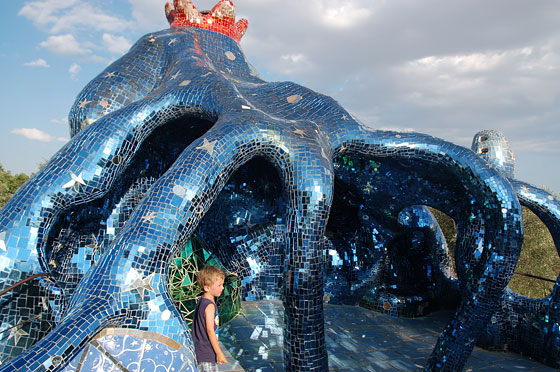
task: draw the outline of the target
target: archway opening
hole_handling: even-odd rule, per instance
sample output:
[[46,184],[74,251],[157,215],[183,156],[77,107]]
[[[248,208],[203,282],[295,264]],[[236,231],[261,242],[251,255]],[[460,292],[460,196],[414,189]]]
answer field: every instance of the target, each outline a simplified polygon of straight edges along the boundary
[[436,219],[445,238],[447,244],[449,257],[451,263],[452,269],[452,278],[457,279],[456,269],[455,262],[455,246],[457,238],[457,225],[454,219],[445,213],[437,209],[432,207],[428,207]]
[[509,284],[510,289],[521,295],[532,298],[541,298],[549,296],[559,273],[560,263],[560,258],[557,251],[552,237],[546,225],[529,208],[522,206],[524,230],[524,239],[520,257],[513,276]]

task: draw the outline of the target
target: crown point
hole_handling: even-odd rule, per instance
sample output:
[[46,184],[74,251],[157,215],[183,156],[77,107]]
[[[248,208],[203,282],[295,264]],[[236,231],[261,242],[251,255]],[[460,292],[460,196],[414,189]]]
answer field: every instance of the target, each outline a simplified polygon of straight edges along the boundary
[[205,11],[199,12],[194,5],[191,0],[174,0],[174,4],[166,3],[165,8],[166,17],[171,27],[187,26],[205,29],[224,34],[239,43],[240,39],[245,33],[249,23],[246,19],[242,19],[235,23],[235,8],[234,3],[230,0],[222,0],[215,5],[211,11]]
[[172,4],[168,2],[168,3],[165,4],[165,11],[166,17],[168,21],[170,24],[172,23],[175,16],[173,3]]

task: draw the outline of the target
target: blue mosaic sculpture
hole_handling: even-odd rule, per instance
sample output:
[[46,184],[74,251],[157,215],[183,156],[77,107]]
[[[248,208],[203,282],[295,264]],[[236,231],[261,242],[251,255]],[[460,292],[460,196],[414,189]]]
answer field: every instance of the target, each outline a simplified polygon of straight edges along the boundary
[[[78,96],[70,112],[71,140],[3,208],[0,215],[0,289],[33,277],[10,293],[0,309],[1,330],[10,335],[0,342],[1,371],[87,370],[87,351],[124,365],[146,362],[129,360],[145,351],[134,346],[126,349],[130,354],[116,356],[110,351],[112,342],[167,348],[168,361],[156,361],[184,371],[194,371],[190,333],[169,295],[166,272],[173,255],[194,235],[201,236],[224,265],[242,277],[245,299],[283,298],[285,310],[285,366],[287,371],[327,371],[322,300],[342,301],[363,296],[370,307],[421,315],[433,300],[454,292],[459,301],[456,314],[441,335],[426,366],[426,371],[460,371],[494,312],[504,307],[503,294],[521,250],[522,231],[521,212],[516,190],[503,173],[473,151],[424,134],[368,130],[334,100],[291,82],[264,82],[246,60],[238,44],[248,22],[235,20],[233,2],[224,0],[208,13],[199,13],[189,0],[181,0],[166,9],[172,28],[144,36],[129,51],[88,84]],[[444,239],[426,205],[439,209],[457,220],[456,279],[452,278]],[[550,213],[550,226],[557,226],[558,218]]]

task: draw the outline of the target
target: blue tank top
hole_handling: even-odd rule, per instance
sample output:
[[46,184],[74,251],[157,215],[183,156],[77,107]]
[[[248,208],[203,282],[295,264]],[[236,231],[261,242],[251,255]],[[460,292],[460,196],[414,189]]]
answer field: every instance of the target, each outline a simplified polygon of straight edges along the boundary
[[[213,302],[203,297],[198,300],[194,313],[193,320],[193,330],[192,334],[194,347],[197,360],[197,363],[206,362],[216,362],[216,355],[209,340],[206,328],[205,310],[208,305],[213,305]],[[214,329],[217,330],[219,321],[217,307],[214,305],[216,309],[214,325]]]

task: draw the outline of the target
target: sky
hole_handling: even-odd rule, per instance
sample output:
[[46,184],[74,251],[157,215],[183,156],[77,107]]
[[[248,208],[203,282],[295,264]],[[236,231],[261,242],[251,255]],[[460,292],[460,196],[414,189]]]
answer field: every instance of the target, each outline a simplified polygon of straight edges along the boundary
[[[249,19],[249,27],[240,44],[245,54],[264,79],[269,81],[290,80],[332,97],[370,128],[426,133],[469,148],[475,133],[485,129],[497,129],[507,138],[516,156],[515,178],[560,193],[560,9],[557,0],[526,1],[522,0],[234,0],[238,19]],[[13,173],[31,173],[54,155],[69,138],[67,115],[74,100],[83,87],[109,64],[124,54],[141,35],[169,27],[164,12],[165,0],[33,0],[29,1],[4,1],[0,19],[0,164]],[[211,9],[216,2],[206,0],[194,0],[198,10]]]

